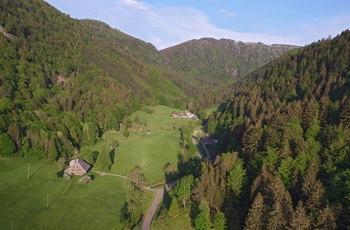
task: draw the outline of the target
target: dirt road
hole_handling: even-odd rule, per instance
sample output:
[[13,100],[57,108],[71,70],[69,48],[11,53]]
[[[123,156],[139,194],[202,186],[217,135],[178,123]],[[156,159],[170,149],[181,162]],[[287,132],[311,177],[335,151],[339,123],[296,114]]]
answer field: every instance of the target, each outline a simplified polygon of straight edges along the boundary
[[[205,145],[201,140],[196,137],[198,133],[204,132],[201,130],[195,130],[193,133],[192,138],[192,142],[196,149],[198,154],[202,159],[206,159],[210,161],[212,160],[211,157],[211,156]],[[196,142],[197,139],[202,145],[205,151],[206,155],[206,158],[205,156],[201,151],[201,150]]]
[[152,220],[159,205],[163,198],[165,192],[168,192],[171,188],[177,184],[177,180],[168,184],[163,188],[165,189],[161,189],[156,192],[156,196],[148,212],[145,217],[142,227],[142,230],[149,230]]

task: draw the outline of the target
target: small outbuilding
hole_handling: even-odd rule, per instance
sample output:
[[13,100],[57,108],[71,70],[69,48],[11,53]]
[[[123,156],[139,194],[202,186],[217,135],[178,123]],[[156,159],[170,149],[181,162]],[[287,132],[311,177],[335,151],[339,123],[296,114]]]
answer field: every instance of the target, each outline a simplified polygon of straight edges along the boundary
[[82,159],[75,159],[70,161],[70,165],[68,169],[65,170],[65,173],[69,175],[83,175],[87,173],[90,170],[91,166],[92,165],[90,165]]

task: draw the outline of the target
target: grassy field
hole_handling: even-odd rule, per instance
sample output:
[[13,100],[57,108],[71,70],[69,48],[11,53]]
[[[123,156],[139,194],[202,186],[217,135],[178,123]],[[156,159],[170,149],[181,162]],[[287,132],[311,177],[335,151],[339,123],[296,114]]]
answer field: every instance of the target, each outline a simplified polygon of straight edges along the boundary
[[[70,188],[64,179],[57,176],[59,169],[56,164],[26,159],[8,158],[0,158],[0,229],[115,229],[116,225],[119,220],[120,211],[126,201],[124,183],[124,179],[112,176],[102,176],[91,173],[93,180],[84,186],[78,183],[78,177],[72,178]],[[81,151],[101,151],[105,146],[108,150],[112,140],[117,139],[120,145],[115,151],[114,164],[109,173],[126,174],[136,166],[140,166],[149,184],[164,180],[164,167],[168,162],[177,167],[178,155],[182,153],[180,143],[180,136],[179,127],[194,121],[187,119],[175,119],[170,116],[174,109],[163,106],[155,106],[152,114],[139,111],[133,114],[130,119],[139,121],[134,123],[129,130],[130,136],[124,139],[122,131],[116,132],[109,132],[105,137],[106,141],[102,141],[93,146],[85,147]],[[143,205],[146,213],[154,198],[154,194],[147,191],[145,203]],[[184,218],[188,223],[187,216],[182,216],[178,221]],[[30,178],[28,178],[28,163],[30,170]],[[167,221],[160,225],[168,225]]]
[[[152,114],[146,113],[142,111],[138,111],[133,114],[130,119],[134,122],[137,117],[140,124],[133,122],[129,130],[130,135],[127,139],[123,137],[123,131],[115,132],[109,132],[106,136],[106,143],[102,142],[95,145],[83,148],[92,151],[96,150],[100,152],[104,145],[106,145],[108,149],[112,139],[117,139],[119,143],[119,147],[115,150],[114,164],[109,172],[118,174],[125,175],[136,166],[140,166],[142,169],[148,184],[153,184],[165,179],[164,172],[164,167],[168,162],[177,167],[178,155],[182,153],[182,149],[179,143],[180,141],[180,136],[179,127],[190,122],[194,122],[194,120],[186,119],[175,119],[170,116],[174,109],[164,106],[155,106]],[[182,111],[174,110],[180,112]]]
[[[84,186],[78,183],[78,177],[73,177],[70,188],[64,178],[57,178],[58,167],[54,164],[50,164],[46,162],[23,159],[14,159],[0,158],[0,229],[115,229],[116,224],[119,220],[119,213],[125,201],[124,179],[117,177],[92,174],[93,180]],[[147,193],[147,198],[144,206],[147,210],[155,196],[151,193]],[[30,179],[27,178],[27,164],[30,164]]]

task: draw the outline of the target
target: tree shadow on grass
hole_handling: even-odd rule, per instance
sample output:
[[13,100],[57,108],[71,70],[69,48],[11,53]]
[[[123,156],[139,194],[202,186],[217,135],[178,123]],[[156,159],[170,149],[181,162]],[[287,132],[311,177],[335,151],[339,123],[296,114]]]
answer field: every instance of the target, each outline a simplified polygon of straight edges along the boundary
[[62,178],[64,174],[64,170],[62,170],[56,173],[57,177]]
[[164,187],[164,192],[163,201],[164,207],[168,210],[169,210],[172,200],[172,198],[171,198],[169,193],[167,192],[165,188]]
[[200,168],[201,160],[200,158],[196,157],[192,157],[188,159],[185,159],[183,155],[184,154],[178,154],[178,174],[182,176],[189,175],[191,174],[195,176],[198,176]]
[[[164,211],[168,211],[170,208],[170,207],[172,200],[171,195],[168,193],[172,191],[172,190],[168,192],[167,190],[166,192],[166,187],[163,188],[164,192],[163,199],[159,206],[158,207],[154,217],[156,220]],[[172,195],[175,196],[174,192]]]
[[35,174],[36,174],[43,168],[47,165],[49,164],[47,163],[46,163],[41,166],[35,171],[33,172],[35,173],[29,174],[29,178],[33,177]]
[[114,165],[115,153],[115,149],[113,148],[109,154],[112,165]]

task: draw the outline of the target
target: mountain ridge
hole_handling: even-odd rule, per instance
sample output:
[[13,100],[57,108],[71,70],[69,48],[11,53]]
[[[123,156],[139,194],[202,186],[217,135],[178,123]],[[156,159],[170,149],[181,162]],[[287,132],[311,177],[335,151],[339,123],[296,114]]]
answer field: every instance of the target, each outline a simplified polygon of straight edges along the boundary
[[[82,146],[95,143],[107,130],[120,128],[119,124],[127,121],[127,117],[134,111],[143,109],[146,105],[166,105],[178,108],[185,108],[194,112],[219,103],[231,93],[230,89],[222,90],[227,80],[214,75],[209,78],[192,75],[185,76],[170,65],[166,65],[161,53],[153,45],[114,29],[105,23],[90,19],[81,20],[73,19],[43,1],[35,0],[13,0],[0,3],[0,24],[5,32],[0,34],[0,47],[4,55],[0,59],[0,133],[3,139],[11,148],[6,150],[4,155],[17,155],[53,161],[61,157],[70,157],[74,151]],[[15,39],[8,39],[4,33],[13,35]],[[222,52],[216,48],[215,52]]]
[[[209,78],[215,78],[228,79],[232,77],[242,77],[254,69],[261,66],[278,57],[289,50],[299,48],[298,46],[288,45],[267,45],[260,43],[245,42],[228,39],[200,38],[202,39],[194,39],[160,51],[160,55],[165,59],[166,63],[187,76],[191,76]],[[199,66],[201,69],[194,69]]]

